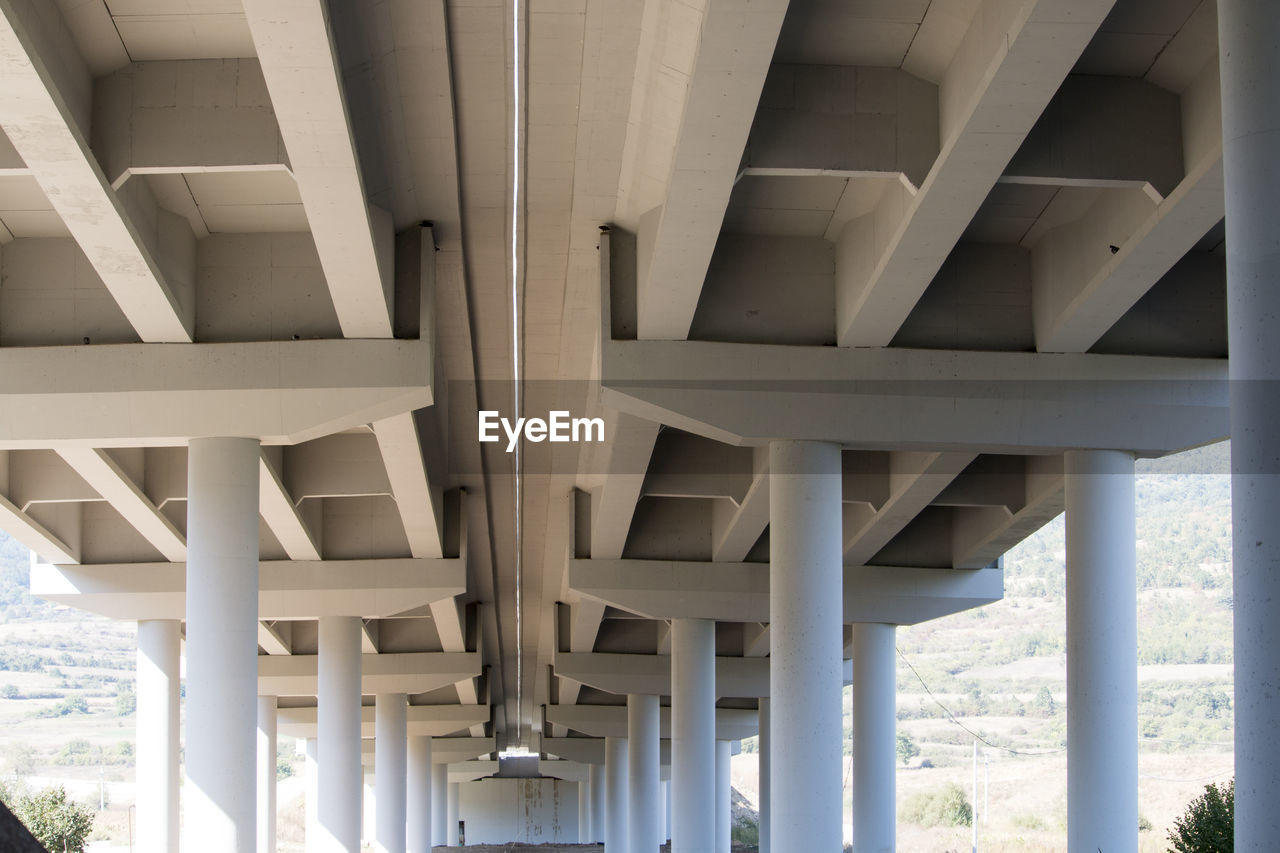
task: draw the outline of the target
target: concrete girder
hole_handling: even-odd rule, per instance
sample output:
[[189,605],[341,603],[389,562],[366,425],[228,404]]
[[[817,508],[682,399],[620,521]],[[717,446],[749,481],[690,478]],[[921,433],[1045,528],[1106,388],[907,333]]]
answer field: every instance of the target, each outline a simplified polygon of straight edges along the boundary
[[[641,560],[574,560],[570,566],[570,584],[580,595],[593,597],[615,607],[653,619],[694,617],[720,621],[768,623],[769,619],[769,563],[705,563]],[[914,624],[1000,600],[1003,596],[1003,572],[999,569],[940,569],[888,566],[846,566],[843,573],[844,622],[882,622],[901,625]]]
[[258,642],[259,648],[269,655],[292,655],[292,633],[293,621],[258,621]]
[[245,0],[244,9],[270,97],[344,335],[349,338],[390,338],[392,334],[393,227],[390,214],[368,204],[342,84],[342,76],[331,34],[326,5],[309,0]]
[[287,491],[298,503],[307,499],[341,496],[368,496],[391,495],[391,486],[376,438],[371,430],[327,435],[299,444],[283,448],[282,480]]
[[[434,756],[444,754],[435,752],[435,744],[442,743],[441,749],[458,746],[463,753],[470,749],[469,738],[446,737],[490,721],[490,708],[486,705],[409,705],[407,711],[407,730],[409,735],[429,736],[433,738],[433,762],[440,763],[459,759],[452,757],[458,750],[438,760]],[[281,707],[278,712],[278,730],[280,734],[303,738],[315,738],[317,731],[317,707],[313,705],[300,707]],[[371,738],[375,736],[376,716],[374,706],[363,706],[361,710],[361,723],[362,737]],[[483,743],[475,744],[481,749],[463,757],[475,757],[493,749],[492,738],[488,738],[489,749],[485,751]],[[469,741],[466,745],[455,741]]]
[[[573,653],[556,652],[552,658],[556,675],[617,695],[636,694],[671,695],[671,658],[669,654],[646,655],[641,654]],[[766,657],[716,657],[716,697],[743,697],[756,698],[769,695],[769,664]]]
[[[647,4],[631,101],[632,120],[624,147],[618,206],[625,224],[637,230],[637,333],[643,339],[683,339],[688,335],[758,101],[787,8],[787,1],[714,0],[697,9],[681,3],[660,0]],[[678,58],[655,31],[664,24],[696,35],[681,46],[692,50]]]
[[306,341],[207,344],[161,347],[146,344],[5,348],[0,354],[0,448],[80,446],[101,447],[183,445],[191,438],[236,435],[259,437],[266,444],[293,444],[432,404],[433,398],[432,357],[420,341],[314,340]]
[[290,495],[280,476],[277,465],[270,460],[267,449],[263,447],[260,458],[259,485],[259,507],[261,516],[291,560],[306,560],[313,561],[322,559],[320,547],[320,536],[316,529],[304,516],[297,501]]
[[[481,775],[491,775],[497,771],[497,761],[490,761],[482,758],[496,751],[495,738],[479,736],[433,737],[433,764],[449,764],[451,781],[460,781],[454,777],[454,768],[466,767],[467,771],[478,770],[491,765],[493,769]],[[376,764],[376,743],[373,737],[363,736],[361,746],[362,766],[373,768]],[[442,759],[435,760],[435,748],[438,743],[443,751]],[[471,781],[482,776],[472,776],[461,781]]]
[[[398,654],[361,654],[361,694],[399,693],[422,693],[448,686],[481,673],[482,666],[478,653],[402,653]],[[259,659],[258,685],[261,695],[294,696],[316,696],[318,670],[318,655],[295,655],[281,656],[261,655]]]
[[145,212],[156,217],[145,231],[129,208],[148,201],[135,195],[132,205],[111,188],[85,137],[88,114],[75,115],[77,105],[86,114],[90,98],[91,79],[66,31],[30,18],[36,5],[4,0],[0,4],[0,60],[6,81],[0,101],[0,125],[141,340],[151,342],[191,342],[194,332],[194,237],[181,217],[158,210],[152,198]]
[[[541,746],[543,753],[557,756],[562,759],[580,764],[593,765],[603,765],[605,761],[605,752],[604,739],[600,737],[544,737]],[[663,767],[664,773],[669,771],[672,743],[671,739],[660,739],[660,763]]]
[[107,451],[88,447],[67,447],[58,449],[59,455],[70,465],[131,525],[166,559],[172,562],[184,562],[187,558],[186,538],[149,498],[142,489]]
[[[597,738],[612,737],[623,738],[627,728],[626,709],[624,705],[560,705],[547,705],[545,709],[547,721]],[[716,709],[716,740],[738,740],[756,735],[758,731],[757,711],[748,709]],[[669,740],[671,736],[671,716],[669,707],[661,707],[660,712],[660,738]]]
[[254,58],[212,60],[180,60],[136,62],[94,81],[93,148],[109,182],[118,190],[131,175],[237,171],[288,170],[288,159],[258,60]]
[[765,448],[754,448],[752,453],[753,473],[751,484],[741,501],[736,506],[728,501],[716,501],[712,508],[712,559],[718,562],[722,561],[733,562],[743,560],[761,536],[768,524],[769,483],[768,454]]
[[80,562],[80,552],[79,543],[70,543],[4,497],[0,495],[0,527],[18,541],[45,560],[56,560],[72,564]]
[[977,454],[965,453],[937,453],[898,451],[889,454],[887,499],[879,506],[857,503],[843,505],[844,549],[844,563],[855,565],[869,562],[926,507],[930,505],[974,459]]
[[[335,561],[264,561],[260,563],[259,619],[312,619],[327,615],[355,615],[367,618],[388,617],[466,592],[466,566],[461,559],[422,560],[409,558]],[[32,595],[117,619],[182,619],[185,613],[186,567],[184,562],[77,565],[34,565],[31,575]]]
[[956,507],[952,517],[952,543],[953,565],[959,568],[978,568],[989,565],[1010,549],[1060,514],[1065,508],[1064,500],[1062,456],[1034,456],[1024,458],[1023,487],[1025,496],[1020,505],[991,505]]
[[836,253],[836,341],[843,347],[887,347],[948,256],[1032,126],[1048,104],[1110,10],[1115,0],[1024,0],[1012,3],[991,0],[981,3],[938,88],[940,152],[917,192],[886,193],[873,211],[848,223],[838,238]]
[[1223,439],[1228,434],[1226,360],[1075,354],[778,346],[705,342],[611,341],[603,347],[602,394],[609,405],[634,415],[732,444],[758,445],[771,439],[836,441],[853,448],[1005,453],[1054,453],[1068,448],[1126,447],[1141,455],[1158,455]]
[[1036,348],[1042,352],[1086,352],[1225,215],[1221,122],[1221,97],[1217,62],[1211,62],[1182,96],[1183,125],[1188,129],[1180,151],[1185,162],[1185,176],[1163,197],[1148,198],[1145,194],[1105,195],[1099,199],[1083,218],[1048,232],[1032,249],[1032,303]]

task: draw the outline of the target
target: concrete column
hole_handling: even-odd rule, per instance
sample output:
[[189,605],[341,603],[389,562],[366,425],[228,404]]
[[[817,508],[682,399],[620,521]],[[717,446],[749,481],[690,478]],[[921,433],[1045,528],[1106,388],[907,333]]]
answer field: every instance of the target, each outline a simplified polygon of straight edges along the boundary
[[362,765],[361,808],[361,845],[371,847],[375,844],[376,832],[376,777],[375,772],[372,768]]
[[715,740],[715,853],[729,853],[731,846],[731,815],[732,805],[731,788],[731,743],[726,740]]
[[179,732],[180,622],[176,620],[138,621],[137,635],[136,732],[136,761],[138,849],[141,853],[166,853],[177,850],[179,835]]
[[715,623],[711,619],[672,619],[672,759],[671,776],[672,798],[672,853],[706,853],[715,847],[714,799],[715,737]]
[[607,738],[605,740],[605,835],[604,839],[605,853],[626,853],[629,849],[627,800],[628,744],[625,738]]
[[589,817],[590,813],[590,781],[580,781],[577,786],[578,808],[578,830],[577,835],[578,843],[587,843],[590,835]]
[[258,500],[259,443],[256,439],[203,438],[190,441],[188,467],[186,622],[186,731],[199,734],[185,738],[184,848],[220,853],[252,851],[257,843],[256,762],[258,568],[259,507]]
[[605,838],[606,775],[604,766],[592,764],[589,768],[589,774],[591,797],[591,835],[588,843],[603,843]]
[[407,805],[407,696],[402,693],[378,695],[375,700],[375,769],[376,813],[375,850],[379,853],[406,853]]
[[1273,536],[1280,513],[1280,480],[1275,425],[1280,419],[1280,348],[1275,322],[1280,309],[1280,269],[1275,236],[1280,179],[1278,103],[1280,92],[1280,8],[1267,0],[1218,0],[1219,50],[1222,94],[1227,251],[1227,307],[1230,348],[1234,616],[1235,716],[1235,850],[1258,851],[1272,849],[1280,832],[1280,740],[1274,734],[1280,726],[1280,623],[1275,618],[1275,602],[1280,600],[1280,536]]
[[258,770],[258,824],[258,853],[276,853],[277,771],[277,698],[273,696],[258,696],[258,727],[257,748]]
[[627,696],[628,722],[628,820],[630,844],[630,853],[656,853],[661,843],[659,836],[660,811],[659,807],[660,745],[659,702],[657,696],[632,694]]
[[770,853],[770,776],[771,772],[770,761],[770,699],[762,696],[759,700],[758,715],[758,775],[759,779],[758,786],[759,801],[758,806],[759,853]]
[[446,826],[448,821],[448,765],[443,763],[433,764],[431,789],[432,797],[432,846],[446,845],[447,840]]
[[416,735],[408,738],[408,757],[406,794],[407,806],[406,853],[429,853],[432,843],[432,741],[430,736]]
[[361,743],[361,621],[358,617],[328,616],[319,619],[317,720],[318,746],[318,813],[320,844],[316,849],[322,853],[358,853],[361,839],[361,798],[362,790]]
[[660,829],[660,837],[664,843],[669,842],[670,838],[670,807],[671,803],[670,792],[670,784],[669,780],[662,780],[660,784],[660,806],[661,810]]
[[892,853],[896,843],[896,696],[895,627],[887,624],[855,623],[852,627],[852,771],[853,853]]
[[819,442],[773,442],[770,446],[770,564],[772,781],[771,850],[775,853],[800,853],[815,850],[839,850],[842,846],[842,750],[834,747],[842,741],[842,593],[841,452],[838,444]]
[[1133,455],[1114,451],[1070,451],[1065,454],[1068,792],[1068,849],[1074,853],[1101,849],[1114,853],[1138,850],[1136,583],[1136,528]]
[[318,745],[315,737],[305,740],[305,780],[304,799],[305,841],[307,850],[317,849],[319,842],[318,803]]
[[447,816],[446,839],[448,846],[459,846],[459,804],[460,784],[450,782],[447,787]]

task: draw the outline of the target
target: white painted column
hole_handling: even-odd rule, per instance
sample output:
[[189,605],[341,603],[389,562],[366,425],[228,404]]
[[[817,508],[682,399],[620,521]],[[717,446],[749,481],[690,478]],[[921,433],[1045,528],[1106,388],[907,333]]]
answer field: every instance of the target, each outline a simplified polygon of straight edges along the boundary
[[374,846],[376,835],[376,775],[373,769],[362,764],[361,811],[361,846]]
[[1136,583],[1136,520],[1133,455],[1115,451],[1070,451],[1065,454],[1068,798],[1068,849],[1074,853],[1092,853],[1100,848],[1111,853],[1132,853],[1138,846]]
[[375,849],[379,853],[405,853],[407,822],[407,697],[404,693],[378,694],[375,700],[375,769],[376,814]]
[[258,853],[276,853],[277,771],[277,698],[273,696],[258,696],[258,725],[257,748],[258,772],[258,824]]
[[630,694],[627,698],[628,724],[628,822],[631,853],[656,853],[661,843],[659,836],[660,731],[659,718],[659,701],[656,695]]
[[577,835],[578,843],[586,844],[590,835],[589,817],[590,813],[590,781],[580,781],[577,786],[578,808],[578,828]]
[[715,740],[715,853],[729,853],[731,846],[731,788],[731,743],[726,740]]
[[662,780],[660,784],[660,806],[661,810],[660,829],[661,827],[660,837],[665,844],[670,841],[670,784],[669,780]]
[[771,772],[771,850],[776,853],[840,850],[843,842],[842,817],[842,701],[842,593],[841,454],[838,444],[819,442],[771,442],[770,451]]
[[626,738],[606,737],[605,742],[605,835],[604,839],[605,853],[629,853],[628,823],[627,780],[628,745]]
[[758,775],[759,779],[758,786],[759,801],[758,806],[759,853],[769,853],[770,847],[770,778],[771,774],[770,759],[770,701],[768,697],[760,697],[758,709]]
[[318,802],[318,745],[315,737],[305,740],[305,756],[304,825],[306,850],[315,850],[319,843]]
[[179,835],[179,734],[180,620],[151,620],[137,622],[136,738],[136,803],[138,834],[138,850],[142,853],[166,853],[177,850]]
[[896,842],[896,702],[895,626],[886,624],[856,623],[852,625],[852,771],[853,853],[893,853]]
[[406,843],[407,853],[429,853],[432,843],[432,741],[430,736],[416,735],[408,738],[408,757],[406,795],[407,820]]
[[320,842],[316,849],[322,853],[358,853],[361,837],[362,768],[361,763],[361,621],[358,617],[328,616],[319,619],[317,720],[318,744],[318,817]]
[[432,846],[446,845],[447,840],[446,826],[448,821],[448,765],[444,763],[435,763],[433,769],[431,790],[432,796]]
[[1235,850],[1248,852],[1274,849],[1280,829],[1280,739],[1274,735],[1280,727],[1280,622],[1275,617],[1275,603],[1280,600],[1280,536],[1275,536],[1280,510],[1280,473],[1275,426],[1280,420],[1280,342],[1275,321],[1280,311],[1280,256],[1276,243],[1277,200],[1280,196],[1280,122],[1276,113],[1280,97],[1280,8],[1267,0],[1217,0],[1224,142],[1228,331],[1230,344],[1234,617],[1235,717]]
[[450,782],[447,788],[447,816],[446,839],[448,846],[459,846],[459,806],[460,784]]
[[196,733],[185,740],[184,849],[223,853],[253,851],[257,843],[256,760],[258,568],[259,509],[258,504],[259,441],[240,438],[203,438],[190,441],[188,469],[186,660],[186,732]]
[[672,818],[672,853],[708,853],[715,845],[714,795],[715,740],[715,624],[712,619],[672,619],[672,754],[671,758]]
[[589,774],[591,797],[591,835],[588,843],[603,843],[605,838],[606,775],[604,766],[592,764],[589,768]]

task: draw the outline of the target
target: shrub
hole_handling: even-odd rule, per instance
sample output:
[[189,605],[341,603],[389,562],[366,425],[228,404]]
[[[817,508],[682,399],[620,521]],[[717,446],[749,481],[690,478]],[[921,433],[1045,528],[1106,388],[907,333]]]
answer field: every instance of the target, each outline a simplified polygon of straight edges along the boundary
[[904,766],[908,765],[911,759],[917,756],[920,751],[918,747],[910,737],[905,732],[897,732],[896,753]]
[[20,798],[16,805],[15,814],[24,824],[35,838],[49,850],[67,853],[83,853],[86,839],[93,827],[93,813],[86,807],[68,799],[63,787],[53,787],[32,795]]
[[934,826],[970,826],[973,819],[973,812],[962,788],[954,783],[949,783],[939,792],[917,794],[908,799],[901,812],[900,816],[903,821],[927,827]]
[[1175,853],[1230,853],[1234,848],[1234,779],[1221,787],[1212,783],[1205,787],[1205,792],[1189,804],[1183,816],[1175,819],[1174,828],[1167,833]]

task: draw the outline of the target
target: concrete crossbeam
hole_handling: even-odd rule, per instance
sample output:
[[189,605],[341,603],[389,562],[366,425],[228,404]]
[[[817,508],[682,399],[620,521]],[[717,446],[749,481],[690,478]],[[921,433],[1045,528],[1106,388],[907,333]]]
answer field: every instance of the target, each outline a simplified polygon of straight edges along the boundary
[[[671,695],[671,655],[614,654],[602,653],[557,653],[553,657],[554,674],[604,691],[620,695],[630,694]],[[769,695],[769,664],[766,657],[717,657],[715,661],[716,673],[715,693],[717,697],[757,697]]]
[[[459,559],[423,560],[411,559],[378,559],[339,561],[262,561],[260,567],[259,619],[313,619],[323,615],[355,615],[367,618],[389,617],[466,591],[466,565]],[[106,616],[123,619],[180,619],[185,611],[186,585],[185,562],[77,565],[37,565],[32,568],[31,587],[32,595]]]
[[190,438],[229,435],[257,436],[266,444],[293,444],[432,404],[433,400],[432,358],[419,341],[306,340],[302,341],[210,344],[160,347],[145,344],[51,347],[5,348],[0,354],[0,448],[29,448],[72,445],[98,447],[184,445]]
[[1141,455],[1162,454],[1223,439],[1228,434],[1226,360],[1075,354],[781,346],[685,341],[610,341],[603,346],[602,394],[607,404],[627,413],[728,443],[758,445],[770,439],[837,441],[850,448],[1008,453],[1051,453],[1070,448],[1129,447]]
[[320,540],[315,529],[304,516],[297,501],[290,495],[281,478],[277,467],[269,458],[267,450],[263,449],[260,459],[259,482],[259,502],[260,514],[291,560],[308,560],[313,561],[322,559],[320,548]]
[[955,479],[976,457],[971,453],[894,452],[890,454],[888,475],[889,495],[882,505],[873,510],[865,504],[844,504],[844,563],[855,565],[869,562]]
[[[592,597],[609,605],[653,619],[702,618],[736,622],[767,622],[769,618],[769,563],[708,563],[643,560],[574,560],[569,566],[570,586],[581,595]],[[902,625],[914,624],[999,600],[1003,597],[1003,572],[998,569],[938,569],[880,566],[846,566],[844,570],[844,623],[871,621]]]
[[[457,748],[452,752],[440,761],[460,760],[453,756],[471,749],[472,739],[447,736],[490,722],[490,708],[484,705],[409,705],[407,712],[407,730],[409,735],[429,736],[433,738],[433,757],[436,753],[436,744],[441,744],[440,749]],[[278,715],[278,728],[280,734],[303,738],[316,737],[317,708],[313,706],[280,708]],[[361,713],[362,737],[371,738],[375,736],[376,724],[375,707],[363,706]],[[484,749],[485,743],[477,743],[480,749],[466,757],[481,755],[493,749],[492,738],[487,738],[488,750]]]
[[59,455],[70,465],[131,525],[170,562],[184,562],[187,558],[186,538],[158,508],[108,452],[95,448],[74,447],[58,449]]
[[[626,707],[618,705],[546,705],[546,721],[598,738],[611,737],[622,738],[627,728]],[[758,731],[757,712],[753,710],[733,709],[716,709],[716,739],[737,740],[756,735]],[[671,736],[671,725],[670,708],[664,706],[660,711],[660,737],[669,740]]]
[[[431,691],[480,674],[482,667],[479,655],[474,653],[403,653],[399,654],[361,654],[361,692],[367,695],[393,692],[414,694]],[[316,696],[319,661],[317,655],[299,655],[279,656],[259,655],[259,692],[265,695],[290,696]]]

